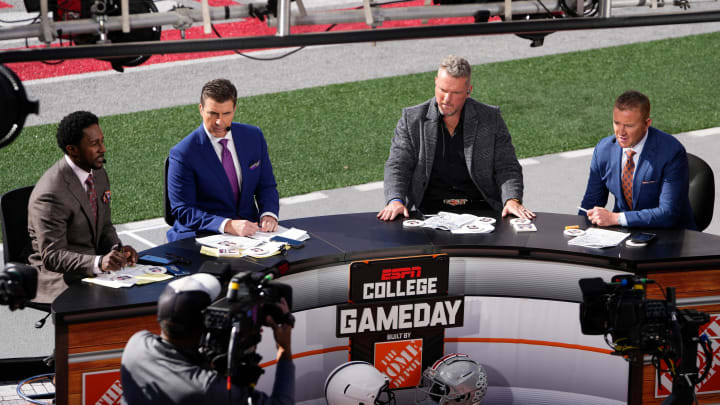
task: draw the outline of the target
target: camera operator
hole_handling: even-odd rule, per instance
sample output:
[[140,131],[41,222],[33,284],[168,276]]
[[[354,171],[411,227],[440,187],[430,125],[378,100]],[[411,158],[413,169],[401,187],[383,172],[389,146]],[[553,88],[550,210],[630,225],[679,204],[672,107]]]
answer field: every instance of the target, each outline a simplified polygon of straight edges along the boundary
[[[162,331],[160,337],[147,331],[140,331],[133,335],[126,345],[122,358],[121,377],[124,394],[122,403],[127,405],[144,404],[225,404],[231,402],[241,404],[293,404],[295,371],[291,351],[291,325],[277,325],[269,316],[267,322],[271,325],[278,348],[275,380],[272,395],[268,396],[264,393],[233,384],[231,393],[227,388],[226,377],[209,368],[198,352],[201,338],[205,330],[202,311],[219,295],[221,288],[220,283],[212,275],[200,273],[170,282],[161,295],[158,302],[158,321]],[[283,298],[278,305],[284,313],[290,312],[287,303]]]

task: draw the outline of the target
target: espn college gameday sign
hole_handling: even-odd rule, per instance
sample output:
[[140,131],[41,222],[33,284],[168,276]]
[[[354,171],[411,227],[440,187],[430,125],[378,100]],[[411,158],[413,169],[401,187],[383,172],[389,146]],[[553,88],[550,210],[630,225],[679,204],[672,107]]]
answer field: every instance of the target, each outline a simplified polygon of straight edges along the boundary
[[349,304],[337,305],[336,324],[336,337],[350,337],[350,359],[369,362],[391,378],[390,389],[414,387],[420,380],[423,370],[444,355],[444,328],[462,326],[464,317],[464,296],[448,296],[449,274],[449,259],[447,255],[430,255],[411,257],[355,262],[350,265]]

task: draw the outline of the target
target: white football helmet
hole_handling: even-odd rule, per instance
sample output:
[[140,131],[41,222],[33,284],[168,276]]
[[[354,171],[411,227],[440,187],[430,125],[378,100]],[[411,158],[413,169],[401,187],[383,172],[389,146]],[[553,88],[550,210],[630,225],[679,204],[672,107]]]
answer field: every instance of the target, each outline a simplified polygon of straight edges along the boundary
[[483,367],[468,356],[469,355],[455,353],[444,356],[423,372],[422,378],[416,389],[416,404],[423,404],[436,403],[442,405],[462,405],[479,404],[485,396],[488,386],[487,376]]
[[395,397],[393,392],[388,389],[390,378],[365,361],[350,361],[335,368],[328,376],[325,383],[325,395],[328,405],[395,405]]

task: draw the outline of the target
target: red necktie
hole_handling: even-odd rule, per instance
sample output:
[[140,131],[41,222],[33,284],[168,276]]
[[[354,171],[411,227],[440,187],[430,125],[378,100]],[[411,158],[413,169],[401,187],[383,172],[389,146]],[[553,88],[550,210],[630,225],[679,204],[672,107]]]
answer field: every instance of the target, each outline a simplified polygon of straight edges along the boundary
[[87,186],[87,193],[90,204],[92,209],[93,215],[93,220],[96,221],[97,219],[97,196],[94,184],[94,179],[92,173],[87,177],[85,182]]
[[631,149],[626,152],[627,156],[627,160],[622,173],[622,190],[624,198],[629,208],[632,209],[633,205],[632,193],[633,187],[633,176],[635,165],[633,158],[635,151]]

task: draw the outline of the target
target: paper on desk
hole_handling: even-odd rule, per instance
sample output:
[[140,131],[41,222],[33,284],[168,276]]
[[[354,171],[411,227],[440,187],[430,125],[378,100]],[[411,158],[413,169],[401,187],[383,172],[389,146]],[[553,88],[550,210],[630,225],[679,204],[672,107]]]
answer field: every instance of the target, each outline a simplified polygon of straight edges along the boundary
[[479,218],[470,214],[458,214],[440,211],[437,215],[426,219],[424,221],[423,227],[452,231],[461,228],[465,225],[473,223]]
[[579,246],[593,248],[603,248],[617,246],[631,234],[629,233],[620,232],[594,228],[588,228],[584,235],[573,238],[568,241],[568,245]]
[[244,256],[243,250],[230,248],[231,249],[225,248],[215,248],[208,246],[201,246],[200,253],[204,255],[216,257],[233,257],[238,258]]
[[289,229],[279,225],[275,232],[265,232],[259,231],[249,237],[266,242],[268,242],[275,236],[279,236],[300,241],[304,241],[310,238],[309,234],[305,231],[294,227]]
[[126,267],[113,273],[103,273],[96,276],[82,279],[83,282],[93,284],[114,288],[130,287],[134,285],[142,285],[165,280],[173,278],[173,275],[166,273],[167,269],[163,266],[151,265],[139,265],[141,264],[130,267]]
[[258,246],[247,249],[243,251],[243,254],[249,256],[256,258],[264,258],[272,256],[278,253],[285,244],[281,242],[267,242]]
[[218,249],[239,249],[241,250],[256,246],[262,243],[261,240],[227,234],[219,234],[200,238],[196,238],[196,241],[201,244]]

